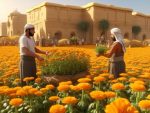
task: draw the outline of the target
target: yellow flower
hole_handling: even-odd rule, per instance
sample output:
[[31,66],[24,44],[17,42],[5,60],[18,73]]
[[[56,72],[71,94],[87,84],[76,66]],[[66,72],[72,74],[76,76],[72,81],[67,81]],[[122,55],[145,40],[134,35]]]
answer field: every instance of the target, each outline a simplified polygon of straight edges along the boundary
[[138,103],[138,104],[141,109],[150,110],[150,100],[143,100]]
[[19,89],[16,93],[17,96],[26,96],[27,94],[27,92],[25,90],[21,89]]
[[120,76],[125,77],[129,75],[126,73],[121,73]]
[[68,81],[64,82],[60,82],[59,85],[71,85],[73,83],[71,81]]
[[29,89],[28,93],[32,95],[39,90],[35,88],[31,88],[33,89]]
[[130,84],[130,87],[133,91],[138,92],[145,91],[146,89],[144,85],[140,84],[137,84],[134,83]]
[[90,91],[90,95],[93,99],[98,100],[106,99],[104,98],[106,97],[104,92],[100,91],[92,91],[91,93]]
[[91,89],[91,85],[88,83],[79,83],[77,86],[81,88],[81,90],[87,90]]
[[49,97],[50,102],[51,101],[55,101],[59,100],[59,97],[57,96],[53,96]]
[[70,86],[68,85],[60,85],[57,87],[58,91],[66,91],[70,89]]
[[115,90],[124,90],[125,88],[125,86],[121,83],[116,83],[112,85],[112,89]]
[[132,107],[130,103],[127,99],[123,98],[118,98],[113,102],[111,103],[106,106],[105,113],[139,113],[133,106]]
[[138,80],[133,83],[135,84],[140,84],[145,85],[145,82],[140,80]]
[[46,85],[46,89],[51,90],[53,90],[55,87],[54,86],[50,84],[51,85]]
[[129,82],[134,82],[138,79],[134,77],[133,77],[129,79]]
[[108,92],[105,92],[106,97],[109,98],[114,98],[116,95],[116,93],[111,91],[106,91]]
[[74,91],[78,91],[82,89],[78,86],[76,86],[70,85],[70,89]]
[[24,82],[28,82],[35,79],[33,78],[35,77],[27,77],[23,79]]
[[67,104],[75,104],[79,101],[74,97],[70,96],[63,98],[62,103]]
[[77,82],[83,83],[90,82],[92,80],[89,78],[81,78],[77,80],[79,81]]
[[38,96],[42,96],[43,94],[44,93],[40,91],[36,91],[35,93],[34,91],[34,95]]
[[126,81],[128,79],[124,77],[121,77],[117,79],[120,81]]
[[94,77],[94,82],[97,83],[101,82],[106,80],[106,78],[101,76],[96,76],[98,77]]
[[45,93],[49,90],[46,88],[42,88],[39,90],[43,93]]
[[51,106],[50,111],[49,109],[49,113],[65,113],[66,112],[66,108],[62,105],[56,104],[58,105],[55,105]]
[[23,102],[24,101],[20,98],[13,98],[15,99],[11,99],[9,103],[11,105],[16,107],[22,104]]
[[36,78],[35,81],[35,83],[41,83],[42,78],[41,80],[41,78]]

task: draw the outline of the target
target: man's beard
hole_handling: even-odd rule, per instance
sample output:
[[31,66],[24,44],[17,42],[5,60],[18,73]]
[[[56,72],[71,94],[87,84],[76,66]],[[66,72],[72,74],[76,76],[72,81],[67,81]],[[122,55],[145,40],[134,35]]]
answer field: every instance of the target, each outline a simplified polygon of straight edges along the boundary
[[116,38],[114,37],[112,37],[112,41],[116,41]]
[[29,32],[29,36],[34,36],[34,33]]

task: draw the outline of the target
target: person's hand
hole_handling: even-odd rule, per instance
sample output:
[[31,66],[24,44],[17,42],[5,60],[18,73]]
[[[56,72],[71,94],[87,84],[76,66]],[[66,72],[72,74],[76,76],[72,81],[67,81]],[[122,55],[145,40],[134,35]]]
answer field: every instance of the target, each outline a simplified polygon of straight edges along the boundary
[[40,61],[44,61],[44,58],[40,56],[37,56],[37,59]]
[[50,52],[48,50],[47,52],[46,50],[45,55],[48,56]]

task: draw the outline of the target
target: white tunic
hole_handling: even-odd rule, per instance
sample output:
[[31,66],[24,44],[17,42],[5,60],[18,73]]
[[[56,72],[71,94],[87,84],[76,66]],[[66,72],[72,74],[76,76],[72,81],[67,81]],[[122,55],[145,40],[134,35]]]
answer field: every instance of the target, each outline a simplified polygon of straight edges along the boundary
[[29,49],[30,51],[35,53],[35,43],[34,39],[30,38],[26,37],[28,36],[22,35],[19,40],[20,51],[20,55],[26,55],[26,54],[23,50],[22,48],[25,47]]

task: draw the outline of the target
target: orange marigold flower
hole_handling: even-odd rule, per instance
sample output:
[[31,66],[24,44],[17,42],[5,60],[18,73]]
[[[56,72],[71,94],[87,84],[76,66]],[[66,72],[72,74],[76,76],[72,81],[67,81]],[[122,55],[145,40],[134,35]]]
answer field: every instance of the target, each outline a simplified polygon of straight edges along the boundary
[[115,90],[124,90],[125,88],[125,86],[121,83],[116,83],[112,85],[112,89]]
[[31,88],[33,89],[29,89],[28,93],[32,95],[33,94],[39,90],[35,88]]
[[90,95],[93,99],[98,100],[106,99],[104,98],[106,97],[104,92],[100,91],[92,91],[91,93],[90,91]]
[[41,80],[41,78],[36,78],[35,81],[35,83],[41,83],[42,78]]
[[54,85],[50,84],[51,85],[46,85],[46,89],[51,90],[53,90],[55,88]]
[[138,103],[138,104],[141,109],[150,110],[150,100],[143,100]]
[[138,78],[132,77],[129,79],[129,82],[135,82],[137,79]]
[[56,104],[58,105],[55,105],[51,106],[50,111],[49,109],[49,113],[65,113],[66,112],[66,108],[62,105]]
[[138,92],[145,91],[146,90],[145,86],[141,84],[137,84],[133,83],[134,84],[130,84],[130,87],[133,91]]
[[68,81],[64,82],[60,82],[59,85],[71,85],[72,83],[72,81]]
[[33,78],[35,77],[27,77],[23,79],[24,82],[28,82],[35,79]]
[[67,104],[75,104],[79,101],[74,97],[70,96],[63,98],[62,103]]
[[106,97],[109,98],[114,98],[116,95],[116,93],[111,91],[106,91],[108,92],[105,92]]
[[37,96],[42,96],[44,94],[40,91],[37,91],[33,94]]
[[78,86],[76,86],[70,85],[70,89],[76,91],[78,91],[82,89]]
[[27,92],[34,87],[30,86],[24,86],[23,89]]
[[94,77],[94,82],[97,83],[101,82],[106,80],[106,78],[101,76],[96,76],[98,77]]
[[127,99],[123,98],[118,98],[113,102],[111,103],[106,106],[105,113],[139,113],[133,106],[132,107],[130,103]]
[[17,96],[26,96],[27,94],[27,92],[25,90],[21,89],[19,89],[16,93]]
[[128,79],[124,77],[119,77],[118,80],[121,81],[126,81]]
[[135,84],[140,84],[145,85],[145,82],[140,80],[138,80],[133,83]]
[[92,80],[89,78],[81,78],[77,80],[79,81],[77,82],[83,83],[90,82]]
[[129,75],[126,73],[121,73],[120,76],[125,77]]
[[13,98],[15,99],[11,99],[9,103],[11,105],[16,107],[22,104],[23,103],[23,99],[19,98]]
[[50,99],[48,100],[52,101],[56,101],[60,99],[58,96],[52,96],[48,98]]
[[87,83],[79,83],[77,86],[81,88],[81,90],[87,90],[91,89],[91,84]]
[[42,88],[39,90],[43,93],[45,93],[49,90],[46,88]]
[[70,89],[70,86],[68,85],[60,85],[57,87],[58,91],[66,91]]

